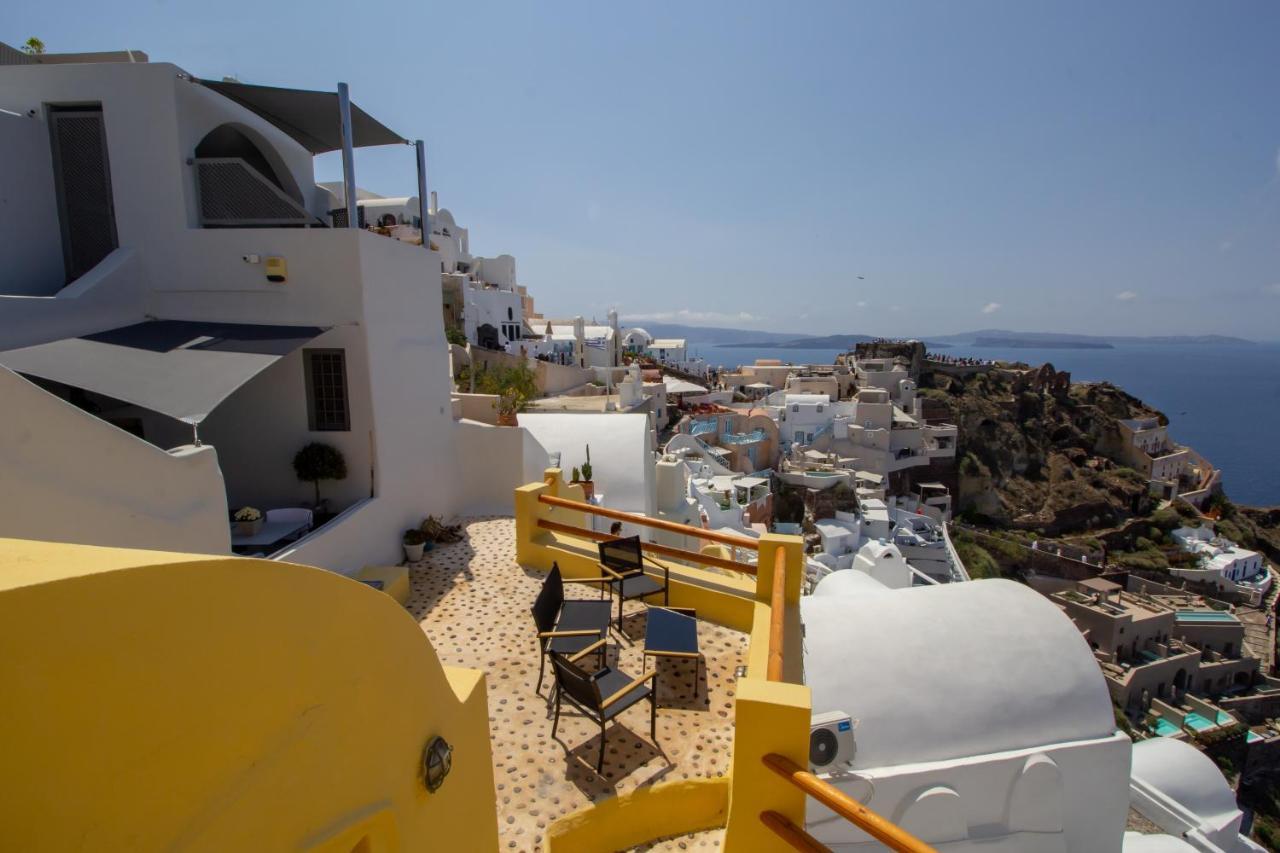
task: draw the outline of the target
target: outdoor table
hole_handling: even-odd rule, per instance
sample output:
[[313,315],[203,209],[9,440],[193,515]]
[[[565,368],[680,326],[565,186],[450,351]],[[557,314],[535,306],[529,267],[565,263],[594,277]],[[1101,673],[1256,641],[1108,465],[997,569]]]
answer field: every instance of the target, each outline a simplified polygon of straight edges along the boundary
[[699,696],[699,683],[704,663],[704,657],[698,647],[696,612],[691,608],[676,608],[650,605],[647,609],[644,655],[658,657],[681,658],[692,658],[696,660],[695,681],[695,697]]
[[308,528],[307,522],[294,520],[281,520],[277,521],[268,521],[263,524],[257,533],[250,535],[232,534],[231,539],[231,545],[233,550],[265,547],[287,538]]

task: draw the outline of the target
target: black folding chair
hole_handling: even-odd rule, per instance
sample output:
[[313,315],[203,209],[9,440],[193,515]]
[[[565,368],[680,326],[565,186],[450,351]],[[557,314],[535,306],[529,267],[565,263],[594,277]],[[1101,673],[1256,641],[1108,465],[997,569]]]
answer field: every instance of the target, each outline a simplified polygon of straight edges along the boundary
[[606,741],[606,728],[608,723],[624,711],[647,698],[651,705],[650,736],[656,747],[656,697],[652,685],[646,684],[656,676],[656,670],[651,670],[636,679],[621,671],[606,666],[592,673],[578,667],[579,660],[597,650],[596,646],[607,647],[607,640],[600,640],[571,656],[551,655],[557,685],[555,713],[552,734],[555,739],[562,701],[566,701],[600,725],[600,746],[596,772],[602,772]]
[[609,585],[611,592],[618,597],[617,625],[621,630],[624,601],[643,598],[663,592],[663,605],[669,604],[669,567],[653,561],[649,562],[662,570],[661,580],[644,571],[640,539],[637,535],[599,543],[599,564],[605,575],[611,578]]
[[[531,609],[537,630],[540,649],[540,672],[536,690],[540,692],[548,653],[574,654],[606,637],[609,629],[611,602],[604,600],[586,601],[564,599],[564,584],[558,564],[554,563]],[[610,578],[603,577],[569,581],[603,585],[609,583]]]

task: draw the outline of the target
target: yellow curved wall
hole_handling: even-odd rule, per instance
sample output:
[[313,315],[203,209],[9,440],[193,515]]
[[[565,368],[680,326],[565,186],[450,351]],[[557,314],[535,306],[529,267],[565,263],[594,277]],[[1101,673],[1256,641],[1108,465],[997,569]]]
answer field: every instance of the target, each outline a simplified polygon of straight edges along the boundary
[[[8,781],[0,805],[6,850],[366,850],[495,850],[497,832],[484,680],[478,671],[442,667],[417,623],[390,598],[366,586],[322,570],[267,561],[0,540],[0,752]],[[453,770],[439,791],[429,794],[420,780],[420,756],[429,738],[439,733],[455,746]]]

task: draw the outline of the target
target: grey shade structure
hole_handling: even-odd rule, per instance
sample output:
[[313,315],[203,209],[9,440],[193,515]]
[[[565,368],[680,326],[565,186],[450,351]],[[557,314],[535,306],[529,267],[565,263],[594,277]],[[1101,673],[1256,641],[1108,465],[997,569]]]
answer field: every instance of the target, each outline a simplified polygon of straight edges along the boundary
[[86,336],[0,352],[0,363],[12,370],[77,387],[157,411],[190,424],[198,424],[224,399],[268,366],[326,331],[320,327],[215,323],[153,320]]
[[[250,110],[276,126],[315,155],[337,150],[343,147],[338,93],[334,92],[281,88],[211,80],[197,81]],[[352,103],[350,108],[354,147],[408,143],[406,139],[385,126]]]

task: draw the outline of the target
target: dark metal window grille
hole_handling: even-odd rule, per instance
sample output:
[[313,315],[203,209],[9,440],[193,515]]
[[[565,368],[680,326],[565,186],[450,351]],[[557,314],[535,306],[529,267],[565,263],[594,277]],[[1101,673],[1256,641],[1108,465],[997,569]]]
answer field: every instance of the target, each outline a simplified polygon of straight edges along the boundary
[[216,225],[231,226],[262,225],[313,225],[316,220],[309,212],[240,158],[197,158],[192,161],[196,170],[200,220],[202,226]]
[[308,409],[309,429],[313,431],[349,431],[350,423],[345,366],[345,351],[340,349],[309,349],[304,351],[304,358],[308,396]]

